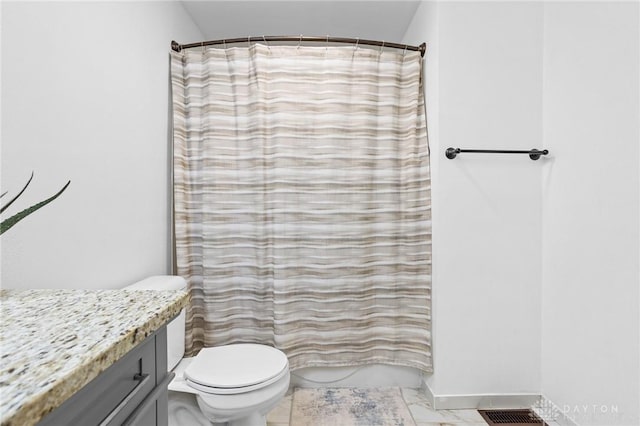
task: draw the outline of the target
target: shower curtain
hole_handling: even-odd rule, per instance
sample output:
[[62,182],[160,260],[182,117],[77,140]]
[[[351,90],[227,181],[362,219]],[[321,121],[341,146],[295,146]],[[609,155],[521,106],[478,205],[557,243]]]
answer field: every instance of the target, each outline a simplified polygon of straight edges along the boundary
[[315,366],[348,366],[382,363],[432,370],[430,326],[431,228],[429,160],[421,74],[422,62],[419,52],[385,51],[354,47],[269,46],[258,44],[247,47],[193,49],[171,54],[174,140],[174,219],[176,272],[188,281],[191,301],[187,311],[187,353],[193,355],[203,347],[248,342],[272,345],[286,352],[292,369]]

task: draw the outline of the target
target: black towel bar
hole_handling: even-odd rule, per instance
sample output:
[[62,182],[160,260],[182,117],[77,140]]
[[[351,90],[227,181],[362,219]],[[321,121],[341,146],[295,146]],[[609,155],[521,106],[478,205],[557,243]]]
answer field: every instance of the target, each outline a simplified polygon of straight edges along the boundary
[[531,160],[538,160],[542,155],[546,155],[550,152],[547,150],[539,150],[535,149],[527,150],[481,150],[467,149],[453,148],[451,147],[446,150],[445,154],[448,159],[454,159],[458,154],[463,153],[494,153],[517,154],[528,154]]

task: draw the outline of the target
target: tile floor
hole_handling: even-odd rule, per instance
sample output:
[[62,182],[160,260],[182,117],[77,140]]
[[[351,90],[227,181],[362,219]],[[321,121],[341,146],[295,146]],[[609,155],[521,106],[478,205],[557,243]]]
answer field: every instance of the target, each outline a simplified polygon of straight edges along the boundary
[[[402,388],[403,397],[415,421],[418,426],[486,426],[487,424],[476,410],[434,410],[431,406],[423,392],[417,389],[407,388]],[[169,392],[169,426],[208,426],[212,424],[203,417],[193,395],[181,392]],[[293,390],[290,389],[280,403],[267,416],[267,426],[297,426],[289,423],[292,403]],[[547,421],[548,426],[559,426],[559,423]]]
[[[403,396],[416,422],[417,426],[445,426],[449,425],[472,426],[486,426],[487,424],[476,410],[433,410],[425,396],[418,389],[403,388],[402,391]],[[267,417],[268,426],[296,426],[289,423],[292,399],[292,391],[290,390],[278,406],[271,411]]]

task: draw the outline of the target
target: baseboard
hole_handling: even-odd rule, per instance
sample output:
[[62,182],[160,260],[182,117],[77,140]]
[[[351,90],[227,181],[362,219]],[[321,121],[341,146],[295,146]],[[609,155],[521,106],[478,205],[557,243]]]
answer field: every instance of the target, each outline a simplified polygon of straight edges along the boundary
[[424,379],[424,375],[422,378],[421,385],[421,390],[423,391],[432,407],[435,407],[435,398],[433,393],[430,387],[429,387]]
[[447,395],[441,395],[434,393],[427,383],[423,379],[422,386],[434,409],[439,410],[472,409],[498,409],[521,408],[529,408],[538,402],[541,398],[541,394],[530,394],[526,393],[520,394],[469,394]]
[[544,420],[549,423],[555,426],[579,426],[576,422],[565,413],[554,403],[543,395],[537,394],[485,394],[439,395],[435,394],[423,378],[421,384],[421,388],[433,408],[437,410],[478,409],[505,409],[530,408]]
[[471,394],[467,395],[434,395],[434,409],[444,409],[448,410],[455,409],[504,409],[527,408],[531,407],[540,399],[540,395],[534,394]]

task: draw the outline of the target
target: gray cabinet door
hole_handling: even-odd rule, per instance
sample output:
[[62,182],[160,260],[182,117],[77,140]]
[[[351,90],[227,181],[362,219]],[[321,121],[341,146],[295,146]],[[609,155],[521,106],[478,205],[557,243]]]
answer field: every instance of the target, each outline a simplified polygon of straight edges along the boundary
[[[162,327],[84,387],[41,421],[38,426],[84,425],[89,426],[94,425],[107,426],[128,424],[145,426],[150,425],[166,425],[167,409],[166,397],[168,381],[166,357],[166,327]],[[158,399],[162,405],[162,394],[165,395],[164,406],[158,407]],[[135,422],[129,422],[128,418],[134,418]]]

